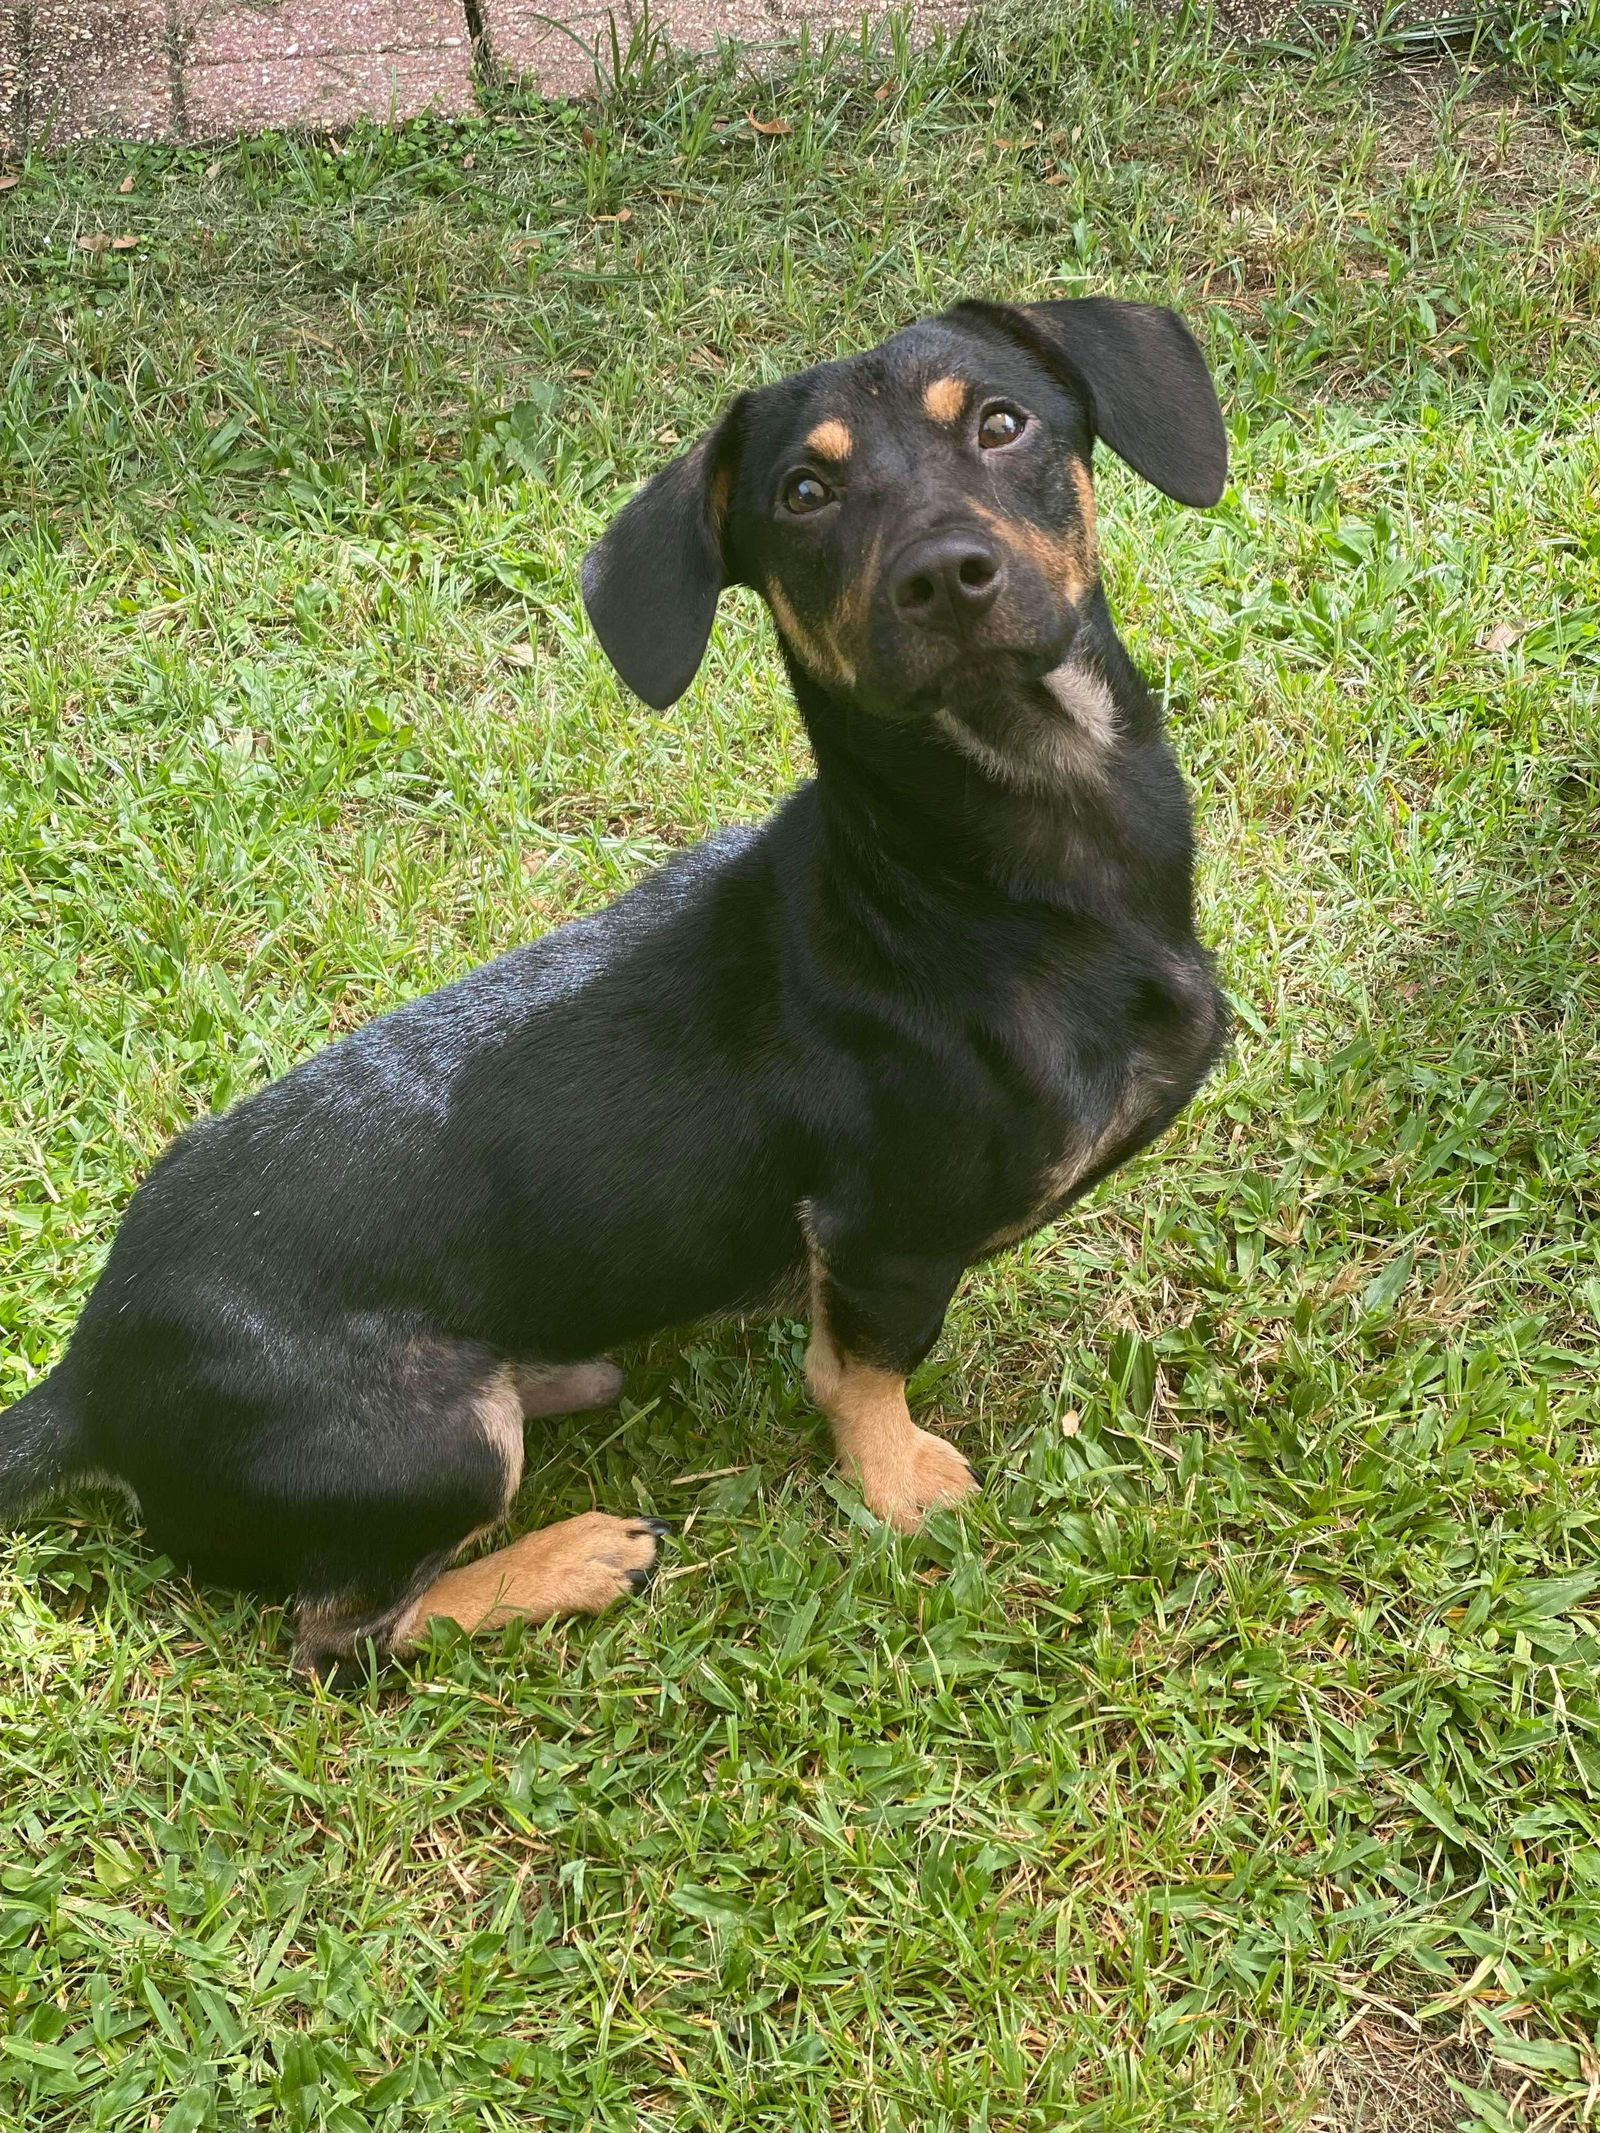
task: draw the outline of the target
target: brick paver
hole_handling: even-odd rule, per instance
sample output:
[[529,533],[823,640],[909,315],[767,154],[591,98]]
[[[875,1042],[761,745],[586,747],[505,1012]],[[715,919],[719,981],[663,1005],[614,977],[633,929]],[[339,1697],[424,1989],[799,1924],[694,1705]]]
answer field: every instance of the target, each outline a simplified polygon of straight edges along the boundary
[[303,126],[330,130],[348,126],[360,117],[407,118],[431,109],[454,115],[472,109],[474,99],[471,44],[464,15],[454,0],[278,0],[268,7],[245,0],[170,0],[181,44],[186,128],[197,139],[269,127]]
[[[652,0],[650,19],[672,45],[689,50],[711,50],[719,40],[736,39],[742,43],[771,46],[794,39],[803,23],[810,23],[813,34],[834,29],[850,32],[859,30],[864,12],[877,15],[888,11],[885,4],[863,8],[862,0]],[[939,26],[955,26],[970,9],[941,0],[922,0],[913,10],[915,28],[923,33]]]
[[166,0],[12,0],[4,43],[13,55],[16,77],[5,128],[14,141],[63,143],[103,132],[132,139],[161,137],[173,131],[174,72],[170,62]]
[[[594,93],[596,54],[605,73],[611,71],[611,8],[584,3],[559,7],[550,0],[479,0],[489,55],[502,72],[530,79],[545,95],[578,96]],[[858,31],[864,10],[862,0],[650,0],[649,21],[673,47],[704,52],[727,40],[770,49],[792,40],[806,22],[815,33],[831,29]],[[913,0],[913,22],[918,33],[957,26],[971,10],[970,0]],[[623,52],[642,17],[641,0],[614,0],[618,42]],[[889,0],[868,1],[865,13],[886,13]]]
[[[171,137],[202,140],[269,127],[345,128],[359,118],[405,118],[430,110],[456,115],[474,107],[475,68],[522,77],[548,96],[581,96],[594,92],[596,63],[610,71],[611,10],[588,0],[478,0],[483,43],[474,55],[466,0],[0,0],[0,153],[99,135],[132,139]],[[855,29],[863,0],[653,0],[650,19],[672,44],[706,50],[724,38],[771,48],[794,36],[801,24]],[[953,25],[966,10],[961,0],[919,0],[916,17],[922,28]],[[625,50],[641,0],[614,0],[618,37]]]
[[0,151],[7,147],[13,135],[13,115],[22,93],[23,71],[22,28],[16,8],[0,0]]
[[193,67],[186,71],[186,102],[190,137],[207,138],[271,128],[302,127],[332,131],[347,128],[363,116],[383,120],[410,118],[430,110],[456,115],[474,107],[474,87],[469,56],[423,51],[389,51],[358,55],[282,56],[260,61],[215,63]]
[[[611,54],[610,10],[581,3],[559,7],[534,0],[479,0],[489,60],[503,75],[530,79],[545,96],[580,97],[593,94],[596,86],[595,54],[608,73]],[[618,0],[615,9],[618,39],[625,51],[632,25],[626,0]]]

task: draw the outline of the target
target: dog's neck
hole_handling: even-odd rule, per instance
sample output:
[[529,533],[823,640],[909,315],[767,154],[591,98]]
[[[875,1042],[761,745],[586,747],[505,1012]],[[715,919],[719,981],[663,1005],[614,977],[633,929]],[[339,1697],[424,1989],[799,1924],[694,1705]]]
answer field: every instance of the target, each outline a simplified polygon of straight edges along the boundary
[[817,762],[816,793],[834,845],[853,857],[853,871],[891,881],[897,875],[1078,911],[1149,903],[1165,921],[1188,925],[1189,862],[1186,811],[1181,782],[1162,738],[1161,712],[1117,636],[1103,599],[1097,595],[1066,659],[1039,680],[987,695],[976,689],[912,723],[876,717],[844,691],[820,685],[792,662],[791,674]]

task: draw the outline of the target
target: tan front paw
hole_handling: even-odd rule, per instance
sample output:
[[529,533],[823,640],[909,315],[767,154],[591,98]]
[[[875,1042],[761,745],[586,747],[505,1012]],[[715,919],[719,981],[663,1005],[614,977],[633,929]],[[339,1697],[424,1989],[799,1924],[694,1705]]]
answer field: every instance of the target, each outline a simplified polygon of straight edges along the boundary
[[951,1506],[978,1493],[981,1485],[976,1471],[955,1446],[931,1433],[913,1427],[892,1459],[880,1456],[859,1470],[864,1499],[871,1510],[904,1533],[919,1531],[927,1514],[934,1509]]

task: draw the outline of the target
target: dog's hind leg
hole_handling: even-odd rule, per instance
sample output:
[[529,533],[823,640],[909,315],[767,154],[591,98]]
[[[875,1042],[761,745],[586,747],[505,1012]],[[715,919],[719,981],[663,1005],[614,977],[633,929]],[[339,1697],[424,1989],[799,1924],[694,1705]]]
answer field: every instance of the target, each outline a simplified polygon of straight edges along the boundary
[[[393,1541],[355,1580],[303,1576],[297,1602],[296,1670],[342,1682],[362,1672],[369,1647],[380,1658],[414,1650],[430,1617],[447,1616],[471,1631],[496,1626],[517,1616],[537,1621],[567,1613],[597,1613],[647,1584],[665,1526],[661,1521],[591,1512],[524,1536],[490,1555],[452,1570],[449,1565],[464,1546],[505,1517],[522,1476],[522,1374],[503,1368],[456,1403],[450,1422],[433,1421],[425,1445],[413,1438],[413,1469],[387,1496],[343,1504],[345,1527],[376,1537],[388,1523],[417,1532],[431,1515],[434,1545],[401,1558]],[[581,1371],[592,1389],[612,1365],[575,1365],[565,1373],[565,1393]],[[440,1546],[437,1529],[442,1518],[455,1525],[454,1537]],[[461,1516],[469,1502],[477,1515]]]
[[660,1537],[669,1530],[665,1521],[592,1512],[529,1533],[489,1555],[451,1570],[452,1548],[419,1565],[403,1591],[385,1605],[364,1607],[350,1597],[326,1600],[302,1599],[297,1605],[295,1670],[343,1687],[364,1675],[369,1652],[378,1659],[406,1656],[418,1647],[431,1618],[449,1618],[470,1632],[495,1629],[515,1618],[540,1621],[567,1614],[596,1614],[645,1588],[653,1575]]

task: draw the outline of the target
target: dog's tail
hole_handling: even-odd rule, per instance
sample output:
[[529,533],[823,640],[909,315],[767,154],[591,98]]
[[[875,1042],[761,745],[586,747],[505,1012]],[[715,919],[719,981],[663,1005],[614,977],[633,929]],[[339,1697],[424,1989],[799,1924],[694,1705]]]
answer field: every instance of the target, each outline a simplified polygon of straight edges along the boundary
[[58,1369],[7,1410],[0,1412],[0,1520],[21,1512],[35,1499],[61,1486],[83,1469],[78,1418],[62,1372]]

